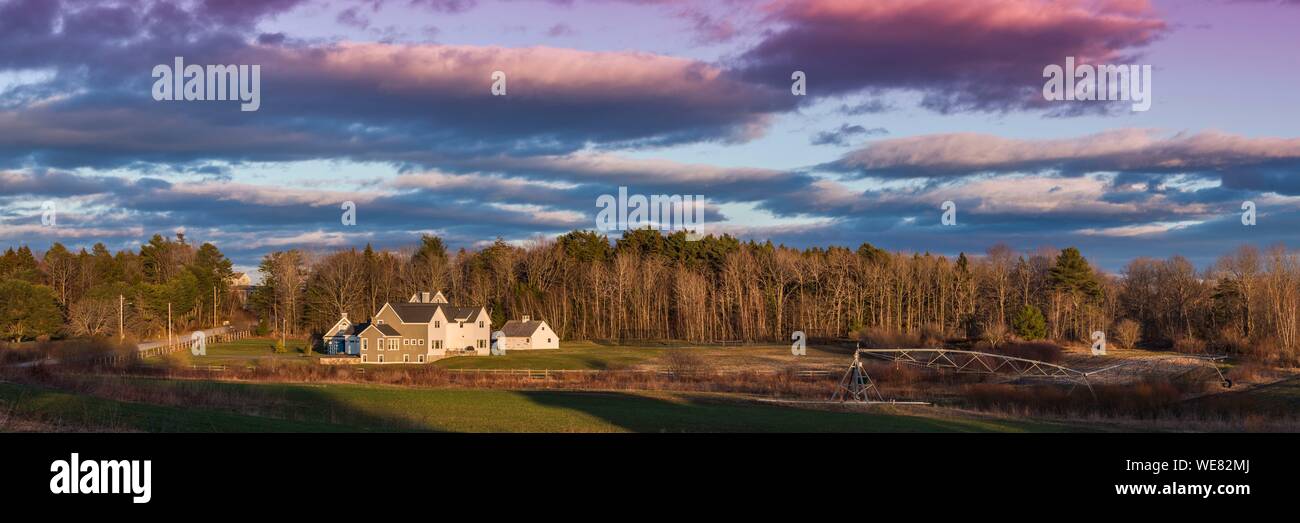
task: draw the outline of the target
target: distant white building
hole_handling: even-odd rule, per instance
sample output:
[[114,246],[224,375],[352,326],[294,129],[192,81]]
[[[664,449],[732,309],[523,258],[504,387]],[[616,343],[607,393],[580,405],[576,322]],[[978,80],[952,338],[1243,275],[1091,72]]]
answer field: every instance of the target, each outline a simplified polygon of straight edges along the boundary
[[516,350],[559,349],[559,336],[542,320],[533,321],[530,316],[524,315],[521,320],[508,320],[502,329],[504,336],[504,346],[507,351]]

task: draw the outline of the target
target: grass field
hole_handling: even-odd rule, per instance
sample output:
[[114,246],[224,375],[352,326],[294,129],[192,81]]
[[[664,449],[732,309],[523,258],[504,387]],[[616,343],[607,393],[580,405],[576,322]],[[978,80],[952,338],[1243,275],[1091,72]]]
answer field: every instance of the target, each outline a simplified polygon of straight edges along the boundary
[[626,369],[654,362],[667,350],[680,350],[648,347],[603,346],[585,345],[551,350],[525,351],[512,351],[503,356],[461,356],[437,360],[433,364],[441,367],[455,369],[591,369],[597,370]]
[[[307,343],[302,340],[287,340],[285,353],[275,353],[275,347],[278,340],[269,338],[247,338],[230,342],[207,344],[205,356],[187,356],[193,365],[214,365],[245,366],[254,364],[258,360],[273,359],[280,363],[315,364],[319,354],[313,354],[309,357],[303,353]],[[165,359],[161,357],[152,357],[144,360],[149,363],[160,363]],[[189,353],[173,353],[173,357],[186,357]]]
[[885,408],[870,412],[845,412],[760,404],[732,396],[697,393],[640,393],[425,389],[356,385],[285,385],[135,379],[119,385],[132,387],[135,395],[154,398],[200,398],[199,405],[132,402],[69,393],[30,385],[0,382],[0,410],[14,431],[16,419],[64,430],[103,430],[176,432],[361,431],[542,432],[993,432],[1060,431],[1078,428],[1063,425],[971,417],[922,408],[906,411]]
[[464,356],[437,360],[434,364],[445,368],[456,369],[579,369],[606,370],[660,368],[665,355],[672,351],[688,351],[700,357],[711,368],[716,370],[733,369],[761,370],[794,366],[847,366],[850,356],[809,347],[806,356],[796,357],[791,355],[789,345],[752,345],[727,347],[682,345],[678,346],[648,345],[600,345],[587,342],[569,342],[561,349],[525,351],[509,351],[505,356]]
[[[662,368],[664,355],[671,351],[688,351],[699,356],[714,370],[733,369],[763,370],[793,366],[826,368],[846,365],[850,357],[809,346],[806,356],[793,357],[788,345],[754,345],[725,347],[658,344],[626,345],[605,345],[588,342],[566,342],[564,348],[554,350],[512,351],[503,356],[461,356],[435,360],[432,365],[450,369],[545,369],[552,370],[575,369],[598,370],[649,369]],[[268,358],[287,364],[315,364],[320,354],[304,357],[305,341],[289,340],[287,353],[274,353],[275,340],[267,338],[247,338],[238,341],[208,345],[206,356],[190,356],[190,362],[195,365],[247,366]],[[151,362],[162,362],[161,358],[150,358]]]

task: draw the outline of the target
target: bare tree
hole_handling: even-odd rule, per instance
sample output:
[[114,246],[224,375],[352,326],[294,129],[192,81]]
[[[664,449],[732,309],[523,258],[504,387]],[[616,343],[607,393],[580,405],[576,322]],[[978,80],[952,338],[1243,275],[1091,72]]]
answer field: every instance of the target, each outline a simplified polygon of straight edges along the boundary
[[105,335],[116,330],[118,317],[118,304],[116,299],[104,298],[83,297],[71,305],[68,312],[68,325],[74,334],[81,336],[90,336]]
[[1118,342],[1120,346],[1127,348],[1135,348],[1140,335],[1140,325],[1135,321],[1126,318],[1116,322],[1112,328],[1112,336],[1114,340]]

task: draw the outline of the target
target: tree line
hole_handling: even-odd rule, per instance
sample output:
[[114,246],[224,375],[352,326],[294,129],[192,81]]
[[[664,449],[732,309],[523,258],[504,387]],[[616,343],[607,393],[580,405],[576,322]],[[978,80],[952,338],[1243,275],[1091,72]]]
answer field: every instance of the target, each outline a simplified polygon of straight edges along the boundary
[[170,305],[171,326],[176,332],[212,326],[229,318],[239,310],[238,301],[230,290],[233,279],[232,264],[213,244],[206,243],[196,246],[186,241],[183,234],[177,234],[174,240],[155,235],[136,251],[128,249],[113,253],[101,243],[75,252],[56,242],[38,258],[27,246],[7,249],[0,257],[0,332],[9,340],[41,339],[53,336],[120,336],[135,339],[157,338],[167,331]]
[[343,312],[355,319],[371,318],[387,301],[403,301],[417,291],[443,290],[458,304],[488,306],[495,326],[523,315],[546,319],[564,339],[726,341],[788,341],[794,330],[815,337],[849,337],[870,329],[907,333],[929,330],[950,337],[1016,336],[1064,341],[1088,341],[1094,331],[1106,332],[1113,343],[1193,350],[1244,351],[1261,344],[1295,355],[1300,302],[1300,259],[1281,246],[1263,252],[1244,246],[1200,271],[1183,257],[1134,259],[1117,275],[1095,269],[1077,248],[1043,249],[1022,253],[999,244],[976,256],[888,252],[865,242],[855,249],[839,246],[800,249],[718,235],[688,242],[685,233],[666,234],[647,229],[628,232],[613,241],[592,231],[578,231],[517,246],[500,240],[482,249],[449,252],[440,238],[424,235],[418,244],[399,250],[346,249],[316,254],[294,250],[269,253],[261,263],[263,282],[250,301],[258,313],[296,334],[319,333],[333,325]]
[[[1087,342],[1094,331],[1106,332],[1111,343],[1193,351],[1245,352],[1259,350],[1294,356],[1300,348],[1300,256],[1280,246],[1262,251],[1245,245],[1201,270],[1183,257],[1134,259],[1117,275],[1097,270],[1076,247],[1019,252],[999,244],[978,255],[887,252],[870,244],[799,249],[721,235],[688,242],[685,233],[632,230],[613,240],[589,230],[515,245],[499,240],[481,249],[449,251],[440,238],[427,235],[405,249],[378,250],[369,246],[320,252],[289,250],[270,252],[260,262],[261,279],[246,304],[267,329],[294,335],[319,335],[345,313],[355,320],[372,317],[387,301],[404,301],[414,292],[443,290],[455,304],[488,306],[495,327],[524,314],[545,319],[564,339],[726,341],[788,341],[793,330],[824,338],[854,336],[870,330],[895,333],[933,332],[946,337],[998,340],[1013,334],[1022,338]],[[137,251],[111,254],[101,245],[74,254],[57,243],[38,261],[26,247],[8,250],[0,260],[3,295],[38,296],[60,325],[34,326],[41,318],[16,320],[8,311],[2,319],[7,337],[15,339],[60,331],[75,335],[116,333],[116,323],[105,320],[120,294],[130,302],[127,331],[141,337],[165,327],[166,303],[172,304],[177,325],[202,326],[213,309],[233,314],[236,302],[230,294],[230,264],[215,246],[155,237]]]

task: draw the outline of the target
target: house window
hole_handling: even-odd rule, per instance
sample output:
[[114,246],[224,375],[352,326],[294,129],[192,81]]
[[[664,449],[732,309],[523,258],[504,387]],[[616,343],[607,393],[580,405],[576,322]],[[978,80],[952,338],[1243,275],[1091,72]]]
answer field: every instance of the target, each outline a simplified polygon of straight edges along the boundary
[[486,345],[486,341],[481,339],[477,341],[477,344],[478,348],[484,348]]
[[463,322],[459,322],[458,324],[459,328],[463,328],[464,324]]
[[434,328],[440,328],[440,321],[436,320],[434,322]]
[[547,343],[551,343],[552,339],[551,338],[547,338]]
[[363,354],[362,356],[361,354],[361,361],[362,363],[366,363],[368,360],[367,355]]
[[409,354],[403,354],[403,362],[405,363],[409,363]]
[[484,322],[483,321],[479,321],[478,323],[478,327],[481,328],[485,327],[484,326]]
[[442,349],[442,341],[440,340],[434,340],[434,348],[437,349]]
[[424,339],[420,339],[419,341],[419,345],[422,346],[426,345],[425,344],[425,340]]
[[365,337],[360,340],[361,346],[361,350],[367,350],[368,341]]
[[384,361],[384,356],[383,354],[379,354],[378,358],[378,362],[381,363],[385,362]]
[[397,350],[397,340],[395,339],[389,339],[388,342],[388,350]]
[[417,362],[420,363],[424,363],[425,361],[425,356],[422,354],[421,354],[417,356]]

